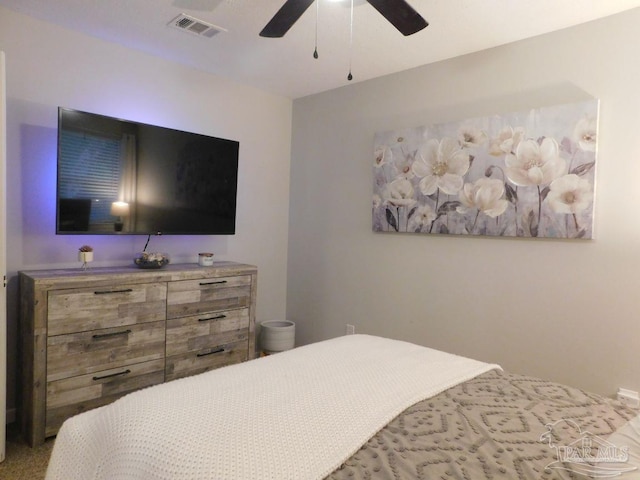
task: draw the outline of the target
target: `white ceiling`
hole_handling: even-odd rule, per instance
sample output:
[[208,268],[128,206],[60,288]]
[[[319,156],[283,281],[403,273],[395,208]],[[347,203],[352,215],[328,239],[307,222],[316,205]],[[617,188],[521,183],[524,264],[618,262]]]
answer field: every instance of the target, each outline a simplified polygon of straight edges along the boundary
[[[0,0],[0,6],[100,38],[291,98],[297,98],[346,85],[350,59],[350,0],[347,5],[320,0],[318,20],[318,60],[313,58],[316,29],[316,4],[312,5],[284,37],[277,39],[259,37],[259,33],[285,0]],[[352,63],[353,82],[362,81],[564,28],[640,6],[640,0],[407,0],[430,24],[427,29],[405,38],[375,10],[363,0],[355,0]],[[168,27],[168,23],[181,12],[229,30],[210,39]]]

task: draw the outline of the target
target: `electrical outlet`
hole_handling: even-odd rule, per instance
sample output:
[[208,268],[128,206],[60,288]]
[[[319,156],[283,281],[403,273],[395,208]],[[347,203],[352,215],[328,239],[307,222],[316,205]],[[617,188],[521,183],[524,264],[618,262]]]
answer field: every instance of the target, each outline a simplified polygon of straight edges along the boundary
[[355,334],[355,326],[350,324],[346,324],[346,334],[349,335]]
[[640,408],[640,397],[639,392],[623,388],[619,388],[617,394],[617,399],[629,407],[634,408]]

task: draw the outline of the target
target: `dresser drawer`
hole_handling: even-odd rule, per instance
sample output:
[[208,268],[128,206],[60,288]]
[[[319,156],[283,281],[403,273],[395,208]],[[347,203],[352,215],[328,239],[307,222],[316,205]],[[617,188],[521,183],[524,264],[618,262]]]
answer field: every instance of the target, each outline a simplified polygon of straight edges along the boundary
[[46,435],[52,435],[56,433],[65,419],[69,417],[93,408],[107,404],[127,393],[146,387],[164,382],[165,359],[161,359],[100,371],[95,373],[49,382],[47,384],[46,413]]
[[174,281],[169,283],[167,297],[167,318],[174,318],[202,313],[249,307],[251,303],[251,276],[247,275],[194,280]]
[[202,348],[198,350],[166,357],[166,368],[165,377],[166,381],[201,373],[213,369],[237,363],[248,360],[248,332],[246,329],[238,332],[228,332],[217,336],[215,344]]
[[51,337],[47,338],[47,383],[69,377],[97,372],[102,370],[111,369],[151,360],[162,359],[165,354],[165,321],[160,321],[122,327],[89,331]]
[[[217,346],[226,340],[238,338],[244,339],[249,327],[249,308],[223,311],[167,320],[166,341],[166,356],[198,351]],[[243,335],[241,338],[234,335]]]
[[107,287],[61,290],[53,290],[48,292],[48,312],[47,317],[48,335],[52,336],[75,332],[122,326],[165,319],[166,309],[166,283],[150,283],[148,284],[120,285]]

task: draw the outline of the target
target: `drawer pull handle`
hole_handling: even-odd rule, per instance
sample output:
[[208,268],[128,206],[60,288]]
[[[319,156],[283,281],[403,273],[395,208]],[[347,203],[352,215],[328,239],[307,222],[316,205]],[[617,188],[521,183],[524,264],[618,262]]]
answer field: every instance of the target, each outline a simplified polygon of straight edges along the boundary
[[222,314],[217,316],[206,318],[199,318],[198,321],[201,322],[210,321],[215,320],[222,319],[226,318],[226,315]]
[[91,337],[95,340],[98,340],[116,336],[123,335],[127,335],[131,333],[131,329],[126,329],[128,330],[101,334],[95,334]]
[[93,379],[95,381],[118,376],[126,375],[132,372],[128,368],[127,370],[120,372],[118,372],[101,376],[94,376]]
[[202,286],[220,284],[225,284],[227,283],[226,279],[221,281],[204,282],[200,282],[199,285]]
[[222,347],[216,349],[206,353],[199,353],[195,356],[200,357],[201,357],[210,355],[224,352],[226,350]]
[[115,290],[101,291],[94,291],[94,294],[98,295],[109,294],[126,293],[131,292],[134,290],[130,288],[128,289]]

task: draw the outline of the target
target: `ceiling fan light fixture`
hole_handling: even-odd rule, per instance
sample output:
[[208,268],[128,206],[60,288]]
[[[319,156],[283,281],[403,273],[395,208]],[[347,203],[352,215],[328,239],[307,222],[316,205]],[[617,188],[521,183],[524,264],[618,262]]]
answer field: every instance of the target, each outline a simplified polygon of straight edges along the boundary
[[[365,0],[374,8],[405,36],[411,35],[423,29],[428,26],[428,22],[414,9],[407,2],[407,0]],[[286,0],[282,6],[270,20],[260,33],[260,36],[275,38],[283,37],[286,33],[315,0]],[[349,5],[355,5],[356,0],[353,0]]]
[[[348,81],[353,79],[351,68],[351,59],[353,44],[353,19],[355,2],[362,3],[367,2],[399,31],[406,36],[413,34],[428,26],[428,22],[404,0],[326,0],[330,2],[349,4],[350,10],[349,70]],[[261,37],[279,38],[283,36],[314,2],[314,0],[286,0],[260,33]],[[318,11],[320,0],[316,0],[316,36],[313,57],[318,58],[317,44],[318,16]]]

